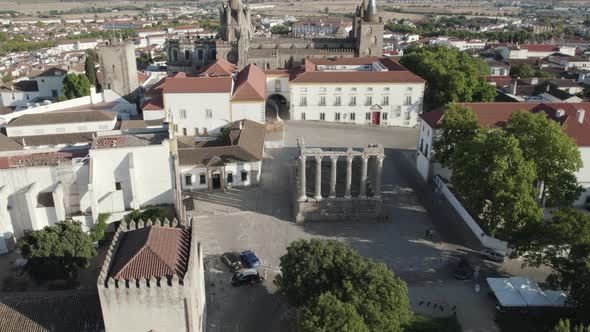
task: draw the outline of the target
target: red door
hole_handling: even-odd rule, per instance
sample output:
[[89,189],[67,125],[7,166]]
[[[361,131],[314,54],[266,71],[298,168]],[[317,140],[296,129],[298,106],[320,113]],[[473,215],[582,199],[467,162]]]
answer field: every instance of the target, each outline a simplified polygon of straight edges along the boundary
[[380,123],[380,112],[372,112],[372,124],[375,125],[379,125]]

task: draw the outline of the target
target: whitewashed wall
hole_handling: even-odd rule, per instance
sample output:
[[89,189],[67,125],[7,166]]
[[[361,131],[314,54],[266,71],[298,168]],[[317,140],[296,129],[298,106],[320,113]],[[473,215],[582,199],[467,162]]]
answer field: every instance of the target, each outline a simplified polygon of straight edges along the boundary
[[265,101],[259,102],[232,102],[231,107],[232,117],[232,121],[246,119],[261,123],[265,123]]
[[[232,187],[244,187],[258,184],[260,180],[261,170],[261,162],[247,162],[245,163],[233,163],[225,166],[225,174],[232,173],[233,175],[233,180]],[[203,166],[181,166],[180,170],[183,190],[203,190],[208,188],[208,183],[200,184],[200,174],[207,176],[207,169]],[[194,180],[191,186],[187,185],[185,179],[188,176],[192,176]],[[248,172],[248,176],[246,181],[241,181],[241,174],[244,170]],[[256,174],[256,178],[252,177]],[[213,172],[214,174],[219,172]]]
[[[183,135],[183,129],[186,129],[187,135],[190,136],[195,135],[195,128],[198,128],[202,135],[203,128],[207,128],[209,133],[213,133],[218,132],[220,128],[224,126],[230,122],[230,92],[225,93],[200,93],[164,94],[164,103],[167,112],[171,113],[171,121],[177,127],[176,135]],[[212,110],[212,115],[209,119],[206,115],[207,109]],[[183,109],[186,114],[185,118],[180,117]],[[171,130],[176,129],[171,126]]]
[[11,126],[6,127],[6,133],[9,137],[32,136],[55,134],[62,134],[100,131],[111,130],[115,127],[117,121],[116,116],[113,120],[89,122],[55,124],[50,124],[26,126],[11,127]]

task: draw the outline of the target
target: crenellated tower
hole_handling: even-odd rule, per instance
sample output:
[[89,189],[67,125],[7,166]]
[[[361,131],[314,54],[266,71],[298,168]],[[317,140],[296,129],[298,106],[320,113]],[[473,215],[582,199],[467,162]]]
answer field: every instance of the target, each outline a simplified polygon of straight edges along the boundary
[[232,46],[230,51],[226,52],[226,60],[233,63],[237,64],[241,67],[246,66],[247,52],[251,40],[254,34],[254,29],[251,20],[251,12],[249,8],[243,5],[240,0],[230,0],[219,8],[220,16],[220,38]]

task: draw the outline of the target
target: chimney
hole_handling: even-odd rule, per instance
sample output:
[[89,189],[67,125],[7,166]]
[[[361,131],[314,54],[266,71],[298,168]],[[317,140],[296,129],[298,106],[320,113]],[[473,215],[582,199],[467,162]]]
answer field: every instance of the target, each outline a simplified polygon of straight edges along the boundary
[[583,123],[584,121],[585,115],[585,111],[584,109],[580,109],[576,111],[576,118],[579,123]]
[[534,85],[538,84],[538,78],[536,77],[532,78],[531,79],[531,84]]
[[557,111],[556,109],[555,117],[558,119],[565,115],[565,111],[562,109],[558,109]]

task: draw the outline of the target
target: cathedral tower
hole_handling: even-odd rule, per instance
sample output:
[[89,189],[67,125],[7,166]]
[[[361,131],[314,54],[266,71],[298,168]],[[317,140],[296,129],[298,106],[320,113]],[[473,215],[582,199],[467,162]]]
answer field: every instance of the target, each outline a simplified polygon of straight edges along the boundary
[[355,30],[353,35],[356,39],[356,47],[358,57],[369,56],[382,56],[383,48],[383,42],[384,24],[382,18],[378,16],[376,1],[374,0],[369,0],[368,6],[364,7],[364,0],[359,10],[358,8],[353,23],[353,27]]
[[254,33],[253,26],[251,20],[251,14],[250,9],[242,4],[240,0],[230,0],[219,9],[220,13],[220,35],[221,39],[231,45],[231,49],[227,52],[225,57],[228,61],[242,66],[247,59],[247,51],[249,47],[249,43]]

